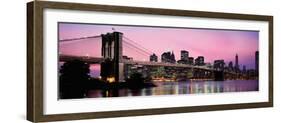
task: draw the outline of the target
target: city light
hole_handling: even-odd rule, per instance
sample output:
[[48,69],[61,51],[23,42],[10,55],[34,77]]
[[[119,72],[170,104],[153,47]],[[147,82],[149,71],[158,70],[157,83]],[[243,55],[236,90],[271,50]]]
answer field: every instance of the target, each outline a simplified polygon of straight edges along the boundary
[[110,83],[111,83],[115,82],[115,78],[113,77],[108,77],[106,80]]

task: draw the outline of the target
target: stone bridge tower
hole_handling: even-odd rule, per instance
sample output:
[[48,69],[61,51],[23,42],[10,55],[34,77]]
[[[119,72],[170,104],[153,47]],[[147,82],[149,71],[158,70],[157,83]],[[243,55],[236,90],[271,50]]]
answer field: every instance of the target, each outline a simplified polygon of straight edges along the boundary
[[102,39],[102,45],[101,52],[103,59],[104,57],[104,62],[101,63],[101,75],[102,79],[107,81],[110,82],[120,82],[124,81],[124,74],[123,70],[124,65],[122,61],[123,55],[123,50],[122,43],[123,33],[119,32],[114,32],[112,33],[103,34],[101,35]]

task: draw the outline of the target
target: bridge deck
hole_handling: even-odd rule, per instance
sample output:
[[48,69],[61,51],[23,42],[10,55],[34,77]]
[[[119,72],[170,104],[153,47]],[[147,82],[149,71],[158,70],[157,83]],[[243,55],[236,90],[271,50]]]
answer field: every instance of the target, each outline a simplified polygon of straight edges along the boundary
[[[206,67],[207,66],[197,66],[185,64],[179,64],[169,63],[157,62],[139,61],[126,60],[122,60],[122,63],[126,64],[135,65],[140,65],[153,66],[157,66],[174,67],[188,68],[197,69],[211,71],[215,71],[214,69]],[[104,60],[104,58],[94,57],[83,56],[65,55],[60,55],[59,57],[59,61],[67,62],[68,61],[76,60],[80,60],[90,64],[98,64],[103,62]],[[225,71],[225,73],[233,74],[237,74],[235,72],[231,72]]]
[[124,60],[123,63],[128,64],[136,65],[140,65],[155,66],[161,66],[174,67],[178,67],[189,68],[198,69],[202,69],[210,71],[214,70],[213,69],[203,66],[197,66],[185,64],[168,63],[159,62],[155,62],[139,61],[132,61]]
[[100,63],[104,61],[104,58],[93,57],[83,56],[66,55],[60,55],[59,57],[59,61],[67,62],[68,61],[76,60],[80,60],[90,64]]

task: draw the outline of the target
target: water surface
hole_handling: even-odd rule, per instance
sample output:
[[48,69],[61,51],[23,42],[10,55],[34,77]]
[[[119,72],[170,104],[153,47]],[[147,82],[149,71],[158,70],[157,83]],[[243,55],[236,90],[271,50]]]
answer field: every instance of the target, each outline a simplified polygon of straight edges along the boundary
[[235,92],[242,92],[253,91],[257,91],[259,90],[258,85],[258,80],[228,80],[226,81],[199,81],[177,82],[153,82],[157,87],[146,88],[140,89],[133,89],[135,90],[129,89],[106,90],[90,90],[87,95],[89,96],[86,98],[110,97],[116,97],[137,96],[143,96],[164,95],[170,95],[187,94],[191,94],[210,93],[214,93]]

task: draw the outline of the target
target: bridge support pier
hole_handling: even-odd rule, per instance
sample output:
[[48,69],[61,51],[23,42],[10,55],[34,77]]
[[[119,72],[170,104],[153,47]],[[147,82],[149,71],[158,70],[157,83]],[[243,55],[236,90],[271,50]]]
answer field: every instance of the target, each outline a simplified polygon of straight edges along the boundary
[[123,34],[120,32],[115,32],[111,33],[103,34],[101,35],[102,39],[102,56],[103,56],[105,60],[104,64],[101,64],[101,76],[103,80],[110,82],[120,82],[124,81],[124,73],[123,56],[123,52],[122,42]]
[[224,71],[214,71],[214,75],[215,81],[224,81],[224,77],[225,79],[224,75]]

